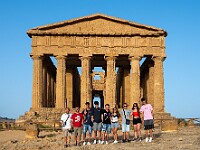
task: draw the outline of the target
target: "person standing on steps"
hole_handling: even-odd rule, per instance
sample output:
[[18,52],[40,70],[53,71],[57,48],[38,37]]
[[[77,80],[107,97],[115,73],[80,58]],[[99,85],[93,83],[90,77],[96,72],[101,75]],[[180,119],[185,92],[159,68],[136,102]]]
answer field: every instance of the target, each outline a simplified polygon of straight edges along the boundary
[[[141,99],[142,103],[142,108],[141,106],[140,111],[142,114],[142,118],[144,118],[144,129],[146,132],[146,140],[144,141],[148,142],[152,142],[152,140],[153,134],[152,134],[154,127],[153,113],[153,109],[151,104],[147,104],[147,102],[145,98],[143,98]],[[150,137],[148,140],[148,133],[150,133]]]
[[80,108],[78,107],[75,108],[75,113],[73,114],[71,118],[72,120],[72,125],[74,129],[74,138],[75,146],[80,146],[80,143],[82,131],[83,125],[84,117],[82,113],[80,113]]
[[72,129],[71,122],[71,118],[72,114],[70,112],[70,108],[67,107],[66,110],[67,111],[63,114],[62,114],[61,118],[62,128],[64,139],[65,144],[64,145],[65,148],[69,146],[70,146],[71,132],[71,127]]
[[84,142],[83,145],[86,145],[86,135],[87,131],[89,132],[88,141],[87,145],[91,145],[90,141],[91,143],[92,129],[93,124],[91,119],[92,115],[92,111],[90,107],[90,103],[88,102],[87,102],[85,103],[86,107],[83,111],[82,114],[84,115],[84,119],[83,132],[83,138]]
[[131,110],[130,110],[126,107],[128,107],[128,104],[126,103],[123,104],[123,108],[120,112],[120,116],[122,117],[122,126],[123,138],[122,142],[125,143],[125,142],[129,142],[132,141],[128,138],[130,138],[130,120]]
[[101,144],[101,136],[102,124],[101,113],[102,115],[102,110],[99,106],[99,102],[97,101],[95,101],[94,104],[95,106],[92,110],[92,120],[93,124],[94,136],[94,143],[92,144],[97,144],[97,140],[98,140],[98,144]]

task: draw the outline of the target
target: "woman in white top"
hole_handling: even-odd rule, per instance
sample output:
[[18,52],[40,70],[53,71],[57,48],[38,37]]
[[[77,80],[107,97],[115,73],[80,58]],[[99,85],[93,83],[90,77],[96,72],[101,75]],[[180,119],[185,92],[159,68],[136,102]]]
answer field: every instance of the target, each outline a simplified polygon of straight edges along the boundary
[[118,121],[119,117],[120,116],[118,111],[116,107],[114,107],[112,112],[111,119],[111,127],[114,137],[114,144],[118,143],[118,142],[117,139],[118,141],[118,136],[117,131],[120,126]]

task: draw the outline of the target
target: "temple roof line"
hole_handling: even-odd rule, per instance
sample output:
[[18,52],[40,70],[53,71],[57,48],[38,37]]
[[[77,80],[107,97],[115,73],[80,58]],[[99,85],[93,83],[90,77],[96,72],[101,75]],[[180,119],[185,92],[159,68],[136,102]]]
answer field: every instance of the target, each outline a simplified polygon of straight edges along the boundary
[[[137,23],[114,17],[109,16],[102,14],[96,13],[98,14],[95,14],[79,18],[77,18],[61,22],[50,24],[33,28],[27,31],[27,33],[30,37],[33,35],[99,35],[91,32],[93,31],[89,30],[88,33],[76,30],[76,32],[72,33],[68,31],[63,32],[55,31],[55,29],[62,28],[69,25],[70,26],[75,26],[73,27],[77,29],[79,28],[75,25],[84,22],[88,22],[100,19],[102,19],[108,22],[116,23],[121,25],[125,25],[130,28],[135,28],[139,30],[135,32],[123,32],[123,30],[121,34],[118,32],[117,34],[113,29],[111,33],[105,33],[99,34],[102,35],[120,35],[118,36],[124,35],[128,35],[135,36],[139,35],[154,36],[167,36],[167,32],[162,29]],[[143,33],[141,31],[142,29],[149,32],[148,34],[147,32]],[[90,25],[89,28],[91,28]]]

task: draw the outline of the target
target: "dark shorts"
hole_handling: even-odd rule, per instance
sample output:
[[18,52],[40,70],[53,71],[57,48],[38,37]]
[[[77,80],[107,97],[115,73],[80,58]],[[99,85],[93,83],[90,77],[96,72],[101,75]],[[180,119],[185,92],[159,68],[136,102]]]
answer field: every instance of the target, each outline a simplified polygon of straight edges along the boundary
[[151,120],[144,120],[144,130],[154,129],[154,123],[153,119],[149,119]]
[[133,118],[133,125],[136,125],[140,123],[141,124],[142,123],[141,118]]

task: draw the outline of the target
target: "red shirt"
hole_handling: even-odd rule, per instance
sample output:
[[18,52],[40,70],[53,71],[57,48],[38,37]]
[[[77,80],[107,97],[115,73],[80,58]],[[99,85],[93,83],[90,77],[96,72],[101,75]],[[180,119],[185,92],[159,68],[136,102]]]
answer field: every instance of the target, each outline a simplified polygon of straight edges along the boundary
[[73,121],[73,126],[76,127],[82,127],[82,122],[84,118],[83,114],[81,113],[76,114],[78,113],[74,113],[71,118]]

